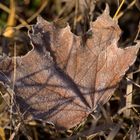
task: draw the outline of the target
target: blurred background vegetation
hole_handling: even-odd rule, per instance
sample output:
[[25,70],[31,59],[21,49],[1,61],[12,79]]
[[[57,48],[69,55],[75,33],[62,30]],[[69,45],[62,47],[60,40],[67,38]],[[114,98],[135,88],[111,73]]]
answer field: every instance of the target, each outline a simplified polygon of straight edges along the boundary
[[[135,41],[140,39],[139,31],[140,27],[139,23],[140,19],[140,0],[0,0],[0,51],[1,55],[7,55],[11,56],[16,55],[23,55],[28,52],[31,48],[30,41],[28,37],[27,33],[31,25],[36,23],[36,17],[40,15],[44,18],[49,21],[58,22],[56,23],[63,27],[67,21],[70,25],[72,32],[78,35],[83,35],[89,28],[90,22],[95,20],[101,14],[105,8],[106,2],[110,8],[110,15],[118,20],[118,24],[122,30],[122,34],[119,43],[120,47],[125,47],[131,44],[131,45],[135,43]],[[7,103],[9,99],[5,94],[1,94],[0,101],[0,140],[11,139],[31,139],[35,140],[58,139],[85,139],[92,140],[90,139],[101,140],[115,140],[119,139],[126,140],[136,140],[140,139],[140,115],[139,117],[140,92],[139,88],[140,78],[139,69],[140,71],[139,62],[139,53],[138,55],[137,61],[124,78],[116,92],[109,102],[103,108],[100,114],[97,114],[96,120],[91,116],[82,124],[70,130],[59,132],[52,126],[45,124],[45,125],[40,122],[33,122],[28,124],[20,125],[19,127],[20,121],[16,118],[10,121],[9,112],[6,110],[7,106],[5,99]],[[14,43],[16,42],[16,53],[15,55]],[[15,123],[11,126],[11,121]],[[1,92],[4,91],[1,87]],[[133,104],[138,105],[134,106]]]

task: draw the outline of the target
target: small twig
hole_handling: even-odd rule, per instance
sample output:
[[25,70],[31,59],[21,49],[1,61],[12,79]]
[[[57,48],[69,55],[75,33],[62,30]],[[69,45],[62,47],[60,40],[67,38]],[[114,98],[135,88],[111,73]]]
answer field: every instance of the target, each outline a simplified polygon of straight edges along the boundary
[[109,134],[107,138],[105,139],[108,140],[114,140],[115,137],[118,133],[120,129],[123,122],[123,120],[120,120],[118,124],[116,124]]
[[140,105],[132,104],[130,106],[126,106],[121,109],[117,112],[118,113],[114,115],[113,118],[117,116],[115,115],[119,115],[128,109],[135,108],[136,107],[140,108]]
[[125,78],[136,86],[140,88],[140,85],[139,85],[133,81],[133,80],[128,77]]
[[15,128],[15,130],[11,135],[9,139],[10,140],[14,140],[14,138],[18,131],[21,125],[21,123],[19,123]]
[[76,28],[77,21],[78,9],[78,2],[79,4],[78,0],[75,0],[75,8],[74,17],[74,21],[73,25],[74,31]]
[[12,37],[14,32],[13,27],[15,24],[15,10],[16,12],[15,6],[16,8],[15,4],[15,0],[10,0],[10,11],[7,23],[7,28],[6,28],[4,33],[2,34],[7,37]]
[[140,67],[139,69],[133,72],[133,74],[138,73],[140,72]]
[[139,35],[140,31],[140,23],[139,21],[138,29],[137,33],[135,37],[134,42],[136,41]]
[[120,10],[125,2],[125,0],[122,0],[122,1],[115,14],[113,18],[114,19],[115,19],[120,11]]
[[[29,23],[39,15],[44,9],[48,3],[48,0],[45,0],[43,4],[41,6],[37,11],[37,12],[34,13],[31,17],[27,19],[27,22],[21,18],[17,15],[15,15],[15,18],[19,20],[21,23],[22,24],[17,25],[15,28],[19,30],[21,28],[25,26],[26,27],[29,29],[31,27],[27,24]],[[0,3],[0,8],[10,14],[10,12],[9,8],[8,8],[4,5]]]
[[119,13],[116,18],[118,19],[123,16],[124,13],[133,6],[136,2],[136,0],[135,0],[133,1],[132,1],[124,11]]
[[[15,18],[19,20],[20,23],[28,28],[29,28],[29,26],[27,22],[16,14],[15,17]],[[9,14],[10,14],[10,9],[1,3],[0,4],[0,9],[1,9]]]
[[[37,17],[44,9],[47,5],[48,4],[48,0],[45,0],[43,4],[41,6],[31,17],[27,19],[27,23],[29,23]],[[16,29],[20,29],[20,28],[24,27],[23,24],[20,24],[16,26]]]
[[[129,79],[128,81],[129,77],[131,79],[133,79],[133,73],[132,73],[128,75],[126,92],[126,107],[131,105],[132,101],[132,95],[133,89],[133,85],[130,81]],[[132,110],[128,109],[126,111],[125,109],[124,116],[126,117],[130,117],[131,111]],[[130,93],[131,93],[131,94],[130,95]]]
[[15,23],[15,15],[16,10],[15,6],[16,8],[15,4],[15,0],[10,0],[10,11],[7,23],[8,26],[13,26]]
[[13,88],[13,92],[14,91],[14,87],[16,79],[16,43],[14,43],[14,55],[13,59],[14,63],[14,68],[13,72],[14,70],[13,75],[13,86],[12,84]]

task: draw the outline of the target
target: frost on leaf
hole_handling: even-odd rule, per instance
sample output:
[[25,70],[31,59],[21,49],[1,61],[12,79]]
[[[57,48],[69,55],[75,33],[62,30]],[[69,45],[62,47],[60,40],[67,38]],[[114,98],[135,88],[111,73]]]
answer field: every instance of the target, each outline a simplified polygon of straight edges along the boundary
[[[24,56],[20,57],[16,57],[17,64],[16,71],[16,78],[14,91],[15,93],[16,102],[19,106],[20,110],[24,113],[25,120],[30,118],[42,120],[46,122],[50,122],[54,124],[58,127],[67,129],[72,127],[83,121],[91,112],[95,110],[99,104],[105,104],[114,92],[123,75],[134,62],[139,48],[140,43],[138,43],[134,46],[131,46],[124,49],[118,47],[118,42],[121,31],[116,21],[113,21],[109,14],[108,7],[104,12],[95,22],[91,23],[90,33],[91,31],[93,36],[89,38],[82,45],[82,37],[77,36],[72,33],[68,24],[65,28],[61,28],[52,23],[48,22],[41,17],[37,17],[37,22],[29,33],[33,49]],[[12,85],[13,81],[14,71],[13,58],[6,57],[8,58],[1,58],[0,65],[0,80],[5,85]]]

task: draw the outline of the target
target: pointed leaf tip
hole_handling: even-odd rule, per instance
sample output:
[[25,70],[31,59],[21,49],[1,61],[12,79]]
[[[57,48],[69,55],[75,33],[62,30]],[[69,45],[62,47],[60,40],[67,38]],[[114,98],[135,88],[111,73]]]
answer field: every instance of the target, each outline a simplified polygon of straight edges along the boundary
[[110,9],[108,4],[107,3],[104,11],[103,10],[103,15],[109,15],[110,13]]

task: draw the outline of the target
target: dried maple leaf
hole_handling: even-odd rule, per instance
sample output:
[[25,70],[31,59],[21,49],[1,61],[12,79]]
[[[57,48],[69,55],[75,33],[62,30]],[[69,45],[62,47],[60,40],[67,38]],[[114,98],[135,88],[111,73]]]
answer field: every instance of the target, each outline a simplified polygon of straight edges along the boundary
[[[128,47],[124,49],[118,48],[117,45],[120,33],[120,29],[116,22],[110,17],[108,7],[104,12],[95,22],[91,23],[91,27],[90,32],[92,32],[92,37],[86,39],[83,46],[82,43],[82,38],[73,34],[68,25],[64,28],[59,28],[56,24],[47,22],[42,18],[38,16],[36,25],[33,26],[32,30],[29,34],[33,48],[31,51],[24,56],[20,57],[16,57],[17,64],[16,71],[16,78],[14,91],[16,98],[16,102],[19,106],[22,112],[26,111],[24,115],[27,118],[39,119],[47,122],[51,122],[60,128],[70,128],[76,125],[85,119],[90,113],[96,109],[98,105],[106,103],[113,93],[117,86],[117,84],[121,79],[130,65],[132,65],[136,58],[140,43],[138,43],[134,46]],[[0,80],[5,84],[12,84],[14,77],[14,71],[13,58],[2,58],[0,62]]]

